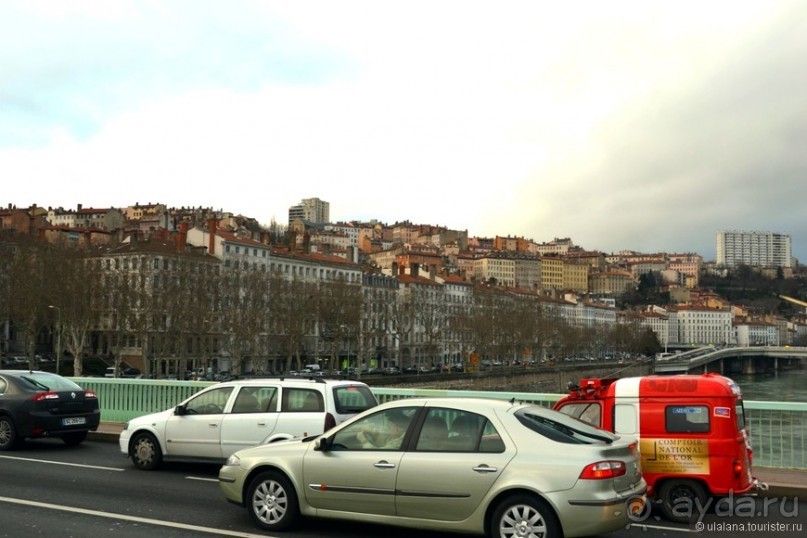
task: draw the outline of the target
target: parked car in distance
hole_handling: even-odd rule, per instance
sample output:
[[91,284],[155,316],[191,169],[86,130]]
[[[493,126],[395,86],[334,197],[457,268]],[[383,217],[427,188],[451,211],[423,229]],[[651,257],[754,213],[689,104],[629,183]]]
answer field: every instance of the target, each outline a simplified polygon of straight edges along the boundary
[[219,485],[225,500],[245,508],[254,523],[264,531],[274,532],[292,529],[304,516],[332,518],[428,530],[483,534],[498,538],[520,536],[570,537],[599,534],[623,528],[630,522],[628,514],[638,514],[645,510],[646,484],[641,473],[636,443],[541,406],[499,400],[470,398],[401,399],[379,405],[321,435],[282,444],[260,446],[235,452],[219,472]]
[[0,370],[0,450],[10,450],[16,448],[25,439],[31,438],[54,437],[60,438],[68,445],[80,444],[90,431],[96,430],[100,422],[100,413],[97,396],[93,391],[84,389],[73,381],[52,373],[26,370]]
[[[118,377],[123,378],[137,378],[142,377],[142,373],[138,368],[128,367],[121,367],[119,370]],[[108,367],[105,371],[105,377],[111,378],[115,376],[115,367]]]
[[237,380],[215,384],[203,389],[170,409],[131,420],[125,424],[119,439],[120,451],[130,457],[136,469],[153,470],[164,461],[182,461],[222,463],[235,451],[251,446],[320,434],[361,412],[377,405],[377,400],[367,385],[358,381],[298,378],[293,379],[263,378]]

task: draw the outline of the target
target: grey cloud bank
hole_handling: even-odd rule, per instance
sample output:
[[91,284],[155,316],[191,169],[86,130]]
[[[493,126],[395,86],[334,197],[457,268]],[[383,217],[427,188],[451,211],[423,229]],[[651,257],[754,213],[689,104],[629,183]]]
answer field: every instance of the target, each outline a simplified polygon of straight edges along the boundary
[[502,8],[483,3],[451,3],[424,14],[431,4],[414,2],[402,7],[361,2],[319,3],[305,8],[279,3],[123,2],[7,2],[0,6],[0,154],[3,182],[0,204],[104,207],[159,201],[172,205],[205,205],[253,216],[262,222],[285,219],[288,206],[313,195],[329,201],[333,218],[433,223],[466,230],[475,235],[518,235],[541,241],[567,236],[590,250],[693,251],[713,260],[715,233],[722,229],[767,230],[791,235],[795,257],[807,259],[807,222],[803,217],[806,116],[807,7],[799,2],[723,2],[648,6],[645,2],[615,2],[606,8],[593,1],[560,6],[514,3]]

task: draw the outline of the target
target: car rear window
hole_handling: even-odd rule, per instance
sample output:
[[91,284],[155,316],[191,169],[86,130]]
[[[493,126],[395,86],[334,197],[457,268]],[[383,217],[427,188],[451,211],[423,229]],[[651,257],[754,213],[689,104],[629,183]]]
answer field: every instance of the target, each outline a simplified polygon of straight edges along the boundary
[[526,427],[535,432],[556,442],[571,444],[584,444],[611,443],[618,438],[609,432],[596,428],[558,412],[549,413],[540,408],[530,407],[519,410],[515,414],[516,418]]
[[49,374],[28,373],[19,377],[20,379],[31,388],[35,390],[41,390],[43,387],[53,391],[83,391],[84,389],[77,384],[70,380],[62,377]]
[[339,414],[353,414],[362,412],[377,405],[377,400],[369,388],[364,385],[348,385],[334,387],[333,391],[335,406],[335,411]]
[[674,405],[665,408],[665,421],[666,431],[670,433],[706,433],[710,431],[709,412],[709,407],[700,405]]

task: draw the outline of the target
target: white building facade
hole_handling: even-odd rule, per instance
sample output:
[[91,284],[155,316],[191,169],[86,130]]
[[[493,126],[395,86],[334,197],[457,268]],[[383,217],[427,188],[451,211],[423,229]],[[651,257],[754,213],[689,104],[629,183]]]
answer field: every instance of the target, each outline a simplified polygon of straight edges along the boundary
[[731,268],[744,265],[756,267],[777,267],[788,268],[792,267],[792,248],[790,236],[778,233],[757,231],[718,231],[716,238],[716,264]]

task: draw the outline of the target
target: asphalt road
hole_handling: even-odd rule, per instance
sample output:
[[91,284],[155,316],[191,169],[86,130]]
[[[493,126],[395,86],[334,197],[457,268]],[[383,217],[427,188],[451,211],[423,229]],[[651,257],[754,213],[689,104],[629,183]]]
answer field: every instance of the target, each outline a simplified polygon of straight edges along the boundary
[[[136,471],[113,443],[87,442],[75,447],[67,447],[59,440],[41,440],[27,443],[20,449],[10,452],[0,452],[0,537],[93,537],[142,538],[224,536],[244,537],[265,536],[253,526],[245,510],[226,503],[220,495],[217,480],[218,466],[167,464],[160,471],[148,472]],[[458,535],[445,533],[428,533],[390,527],[359,525],[323,520],[307,520],[301,529],[280,536],[299,538],[450,538]],[[739,533],[719,527],[720,523],[800,523],[802,532],[779,530],[742,533],[748,536],[801,536],[807,523],[807,509],[799,510],[791,505],[784,510],[777,504],[771,504],[766,517],[724,517],[711,513],[703,521],[716,523],[711,527],[705,526],[699,534],[711,536],[731,536]],[[694,527],[670,524],[651,515],[630,529],[606,535],[616,538],[676,536],[695,531]],[[762,499],[758,499],[755,510],[761,510]]]

